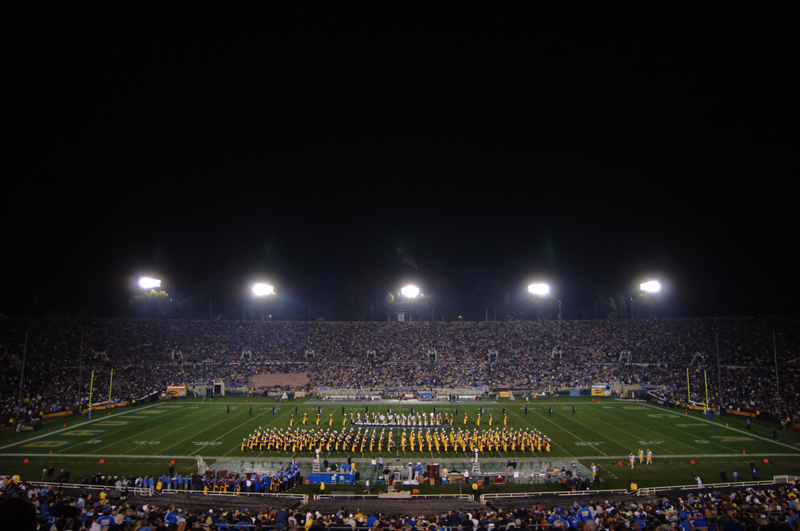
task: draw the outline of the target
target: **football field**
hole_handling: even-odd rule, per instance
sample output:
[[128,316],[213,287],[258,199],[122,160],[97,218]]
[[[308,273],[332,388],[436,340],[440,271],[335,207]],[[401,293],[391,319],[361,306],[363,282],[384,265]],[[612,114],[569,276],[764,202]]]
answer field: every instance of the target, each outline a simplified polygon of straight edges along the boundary
[[[289,430],[290,418],[295,415],[293,430],[343,430],[343,407],[348,419],[351,413],[386,415],[389,407],[394,415],[431,414],[454,415],[454,425],[413,429],[417,432],[427,430],[537,430],[552,441],[551,452],[496,450],[481,453],[482,472],[504,471],[507,460],[516,459],[519,471],[572,467],[587,473],[592,463],[597,464],[603,488],[626,488],[634,481],[641,487],[692,483],[698,474],[708,483],[720,481],[720,472],[738,471],[740,480],[751,480],[751,460],[756,466],[760,480],[771,479],[773,475],[800,474],[800,432],[790,427],[785,433],[776,424],[778,440],[773,440],[773,425],[754,420],[749,431],[743,418],[714,415],[710,421],[700,413],[671,409],[644,402],[568,397],[532,399],[528,402],[483,400],[478,402],[405,402],[401,401],[339,402],[304,399],[284,402],[262,397],[218,397],[211,400],[187,398],[92,413],[92,420],[77,416],[48,420],[41,431],[17,433],[9,429],[0,432],[0,474],[19,474],[25,479],[38,480],[45,467],[70,470],[72,483],[98,471],[108,475],[163,474],[170,460],[175,460],[178,473],[195,473],[199,456],[213,469],[216,464],[231,468],[270,470],[294,458],[310,467],[314,452],[241,450],[242,440],[260,428]],[[433,449],[398,451],[403,427],[360,427],[376,436],[393,430],[394,449],[381,451],[387,463],[436,462],[467,468],[472,451]],[[380,453],[358,446],[355,452],[322,452],[321,457],[333,462],[341,462],[349,455],[362,464]],[[640,449],[653,451],[653,466],[638,465],[632,471],[627,457]],[[475,424],[481,406],[484,410],[480,429]],[[345,430],[360,430],[348,421]],[[300,423],[306,412],[309,421],[305,427]],[[509,417],[503,426],[503,408]],[[490,414],[494,421],[491,429],[488,425]],[[315,424],[321,408],[319,428]]]

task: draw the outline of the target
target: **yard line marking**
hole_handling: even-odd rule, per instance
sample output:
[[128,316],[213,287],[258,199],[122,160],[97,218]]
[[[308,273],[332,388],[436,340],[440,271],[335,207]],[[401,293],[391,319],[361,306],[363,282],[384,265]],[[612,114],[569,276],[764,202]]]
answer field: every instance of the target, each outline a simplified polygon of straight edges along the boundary
[[596,433],[610,442],[617,445],[622,447],[622,445],[620,444],[615,440],[610,437],[604,435],[596,430],[590,428],[584,424],[575,420],[575,415],[573,415],[573,421],[587,429]]
[[[533,410],[534,414],[539,416],[546,420],[575,438],[583,442],[586,442],[581,439],[547,418],[537,412]],[[552,440],[553,445],[558,447],[562,449],[567,453],[569,457],[575,457],[563,447]],[[525,420],[518,413],[514,412],[514,414],[522,420]],[[598,449],[594,447],[591,447],[596,450],[603,455],[606,455]]]
[[[101,451],[107,448],[145,434],[154,430],[158,430],[163,428],[163,424],[158,424],[141,431],[137,431],[130,436],[120,439],[118,439],[103,446],[91,450],[88,454],[91,455],[95,455],[102,452]],[[154,420],[164,418],[162,417],[148,417],[148,420]],[[133,450],[137,447],[135,446],[123,452],[123,454]],[[201,419],[206,421],[207,418]],[[178,411],[177,409],[173,411]]]
[[[704,418],[700,417],[696,419],[713,426],[727,429],[746,435],[749,437],[753,437],[785,447],[795,451],[800,451],[800,449],[794,447],[788,444],[772,440],[772,439],[755,434],[751,431],[748,431],[733,427],[727,426],[722,426],[720,421],[719,425]],[[654,409],[658,409],[657,407],[649,404],[645,404],[649,407]]]
[[[47,433],[4,446],[0,447],[0,451],[12,447],[35,440],[56,435],[68,430],[72,430],[84,425],[91,424],[97,421],[106,419],[110,416],[112,418],[126,414],[131,412],[129,411],[125,411],[105,417],[101,417],[91,421],[86,421],[70,427],[64,428],[51,433]],[[141,407],[141,409],[147,409],[155,407],[159,404],[153,404],[155,405]]]
[[[236,430],[242,428],[248,422],[245,422],[209,442],[215,442],[231,433]],[[188,455],[192,456],[204,448],[201,446],[196,450]],[[237,448],[235,445],[234,448],[225,453],[222,457],[228,456],[226,455]],[[290,408],[287,412],[277,418],[279,418],[284,416],[290,412]],[[270,410],[265,410],[262,415],[266,414]],[[220,422],[216,425],[221,424]],[[277,420],[279,419],[274,419]]]
[[[701,449],[686,443],[678,439],[673,438],[665,434],[661,434],[660,432],[658,434],[679,444],[687,447],[701,453],[705,453]],[[617,421],[622,420],[627,423],[639,427],[632,421],[622,419],[618,416],[609,413],[604,411],[600,412],[612,417]],[[665,455],[674,455],[672,454],[662,454]]]
[[[188,437],[183,439],[176,443],[160,451],[155,455],[161,455],[165,451],[178,445],[183,443],[192,438],[194,438],[194,435],[189,435]],[[187,428],[198,423],[207,422],[209,417],[206,415],[202,415],[200,419],[196,422],[194,422],[184,427]],[[222,410],[221,410],[214,414],[220,414]]]

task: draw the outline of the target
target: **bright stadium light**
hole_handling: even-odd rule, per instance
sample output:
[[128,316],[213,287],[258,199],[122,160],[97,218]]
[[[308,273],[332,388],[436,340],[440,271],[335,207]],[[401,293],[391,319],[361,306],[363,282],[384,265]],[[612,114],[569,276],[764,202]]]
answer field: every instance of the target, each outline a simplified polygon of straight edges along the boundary
[[157,288],[161,286],[161,280],[148,277],[141,277],[138,282],[139,287],[146,290]]
[[274,293],[274,289],[272,285],[267,284],[263,283],[257,283],[252,286],[252,291],[254,295],[259,296],[266,296]]
[[420,293],[420,288],[416,286],[412,285],[404,286],[400,291],[402,295],[408,298],[413,298],[417,297]]
[[542,296],[549,294],[550,290],[550,286],[545,283],[535,283],[528,286],[528,291],[533,294],[537,295]]
[[640,284],[640,290],[644,292],[653,293],[657,293],[661,291],[662,287],[659,281],[655,280],[651,280]]

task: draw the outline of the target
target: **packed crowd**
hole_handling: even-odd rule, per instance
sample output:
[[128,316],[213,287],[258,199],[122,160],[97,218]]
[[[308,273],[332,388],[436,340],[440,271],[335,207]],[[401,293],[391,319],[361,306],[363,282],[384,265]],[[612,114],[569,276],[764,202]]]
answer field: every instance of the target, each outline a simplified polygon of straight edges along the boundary
[[[434,387],[474,386],[540,390],[585,388],[597,383],[638,383],[660,387],[669,398],[685,398],[687,367],[694,382],[691,398],[704,402],[706,373],[712,405],[796,417],[800,411],[798,382],[800,347],[800,317],[767,317],[712,319],[442,323],[315,323],[291,322],[140,320],[41,318],[33,319],[0,317],[0,420],[87,405],[92,380],[95,401],[138,399],[172,384],[206,384],[220,380],[229,388],[246,386],[249,377],[263,373],[308,373],[309,388]],[[25,359],[24,382],[19,386]]]
[[159,506],[127,504],[125,500],[110,500],[105,493],[72,495],[49,487],[40,488],[11,478],[0,478],[0,520],[11,529],[50,531],[56,530],[155,531],[274,529],[278,531],[311,531],[369,529],[377,531],[437,531],[445,529],[457,531],[693,531],[800,531],[798,485],[776,485],[762,490],[735,488],[725,490],[698,489],[697,493],[683,493],[679,496],[645,499],[638,504],[627,501],[575,502],[565,501],[555,506],[535,502],[527,507],[514,498],[503,498],[504,507],[423,515],[409,514],[378,514],[345,507],[329,514],[280,508],[242,509],[182,509],[173,505]]

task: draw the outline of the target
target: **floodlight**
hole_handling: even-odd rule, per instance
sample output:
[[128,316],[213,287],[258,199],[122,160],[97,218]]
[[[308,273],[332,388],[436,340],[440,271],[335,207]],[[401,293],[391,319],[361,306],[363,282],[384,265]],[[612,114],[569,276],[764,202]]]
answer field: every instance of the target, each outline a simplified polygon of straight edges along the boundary
[[652,293],[656,293],[660,292],[662,288],[660,282],[656,280],[652,280],[640,284],[641,291]]
[[141,277],[138,282],[138,283],[141,288],[146,290],[161,287],[161,280],[147,277]]
[[257,296],[266,296],[274,293],[274,289],[272,285],[261,283],[257,283],[252,286],[252,292]]
[[550,288],[548,284],[544,283],[536,283],[528,285],[528,291],[533,294],[541,296],[544,296],[550,293]]
[[412,298],[417,297],[420,293],[420,288],[416,286],[410,285],[408,286],[402,287],[400,291],[402,295],[408,298]]

